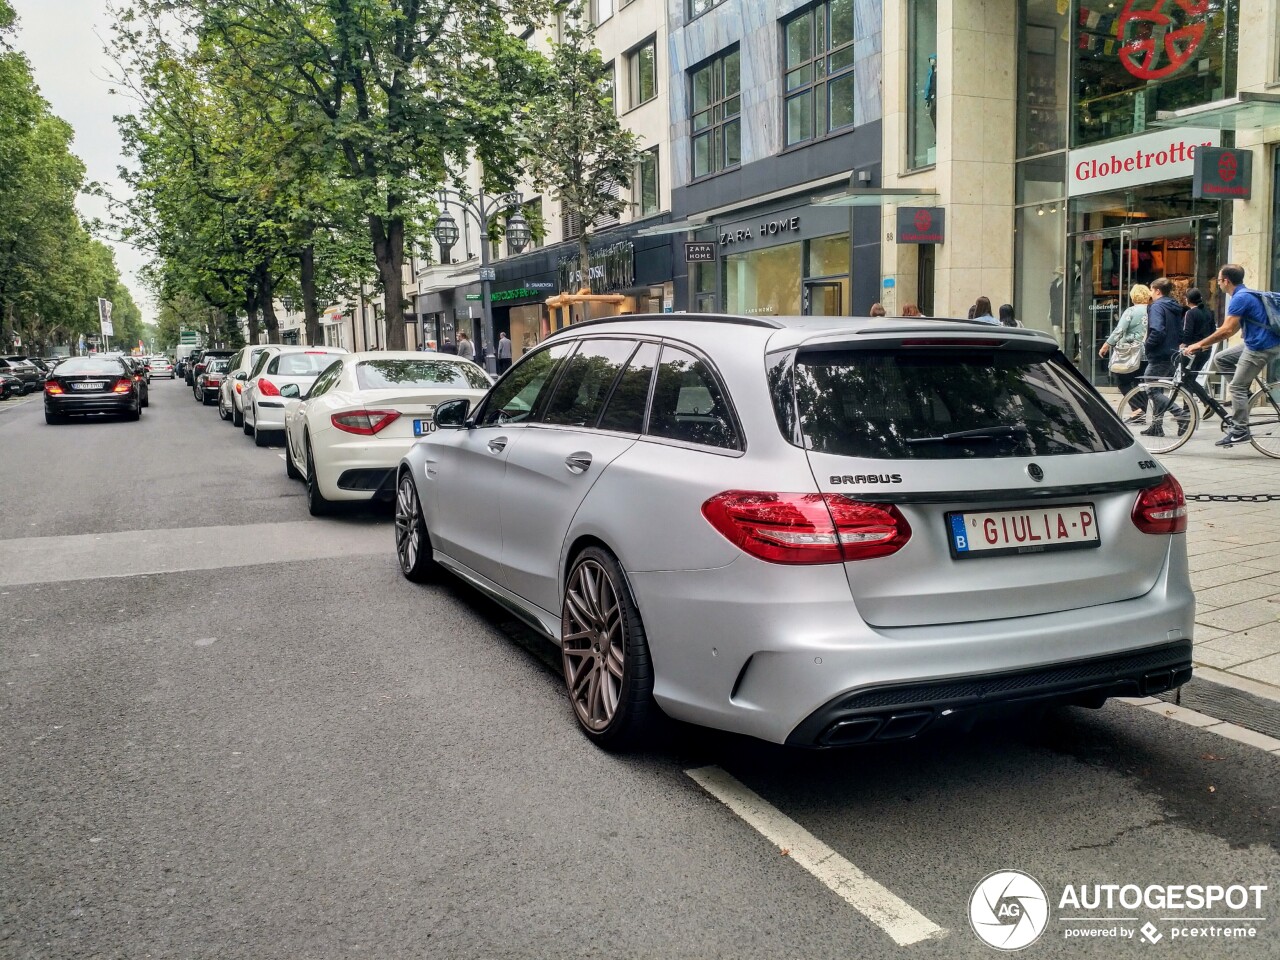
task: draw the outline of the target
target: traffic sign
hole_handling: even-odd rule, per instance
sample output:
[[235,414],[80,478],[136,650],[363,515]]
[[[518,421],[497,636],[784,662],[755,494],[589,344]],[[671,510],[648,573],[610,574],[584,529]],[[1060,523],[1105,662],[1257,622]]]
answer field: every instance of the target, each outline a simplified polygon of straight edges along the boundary
[[491,267],[479,267],[479,279],[482,281],[494,281],[496,278],[496,269]]

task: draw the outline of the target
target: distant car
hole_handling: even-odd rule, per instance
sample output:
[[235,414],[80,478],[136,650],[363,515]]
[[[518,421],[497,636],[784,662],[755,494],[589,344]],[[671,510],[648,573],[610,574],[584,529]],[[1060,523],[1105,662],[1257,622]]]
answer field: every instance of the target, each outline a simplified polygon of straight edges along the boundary
[[48,424],[63,424],[70,415],[105,414],[123,415],[126,419],[138,421],[144,406],[145,383],[134,368],[123,358],[88,356],[71,358],[61,363],[44,384],[45,419]]
[[209,361],[215,358],[229,358],[234,355],[236,351],[228,349],[210,349],[202,351],[198,360],[188,368],[187,384],[195,388],[195,379],[205,368]]
[[317,516],[328,512],[334,501],[392,500],[395,492],[395,467],[416,440],[430,432],[435,406],[447,400],[464,398],[475,404],[493,384],[491,378],[474,362],[454,356],[382,351],[343,355],[324,370],[303,397],[292,398],[301,389],[290,384],[280,388],[285,401],[285,463],[288,476],[307,481],[310,512]]
[[45,377],[42,371],[25,358],[16,356],[0,358],[0,371],[8,373],[22,381],[24,393],[29,393],[39,389]]
[[223,379],[218,399],[218,410],[220,418],[231,423],[237,427],[243,427],[242,396],[249,374],[253,369],[259,356],[267,349],[267,345],[251,345],[245,347],[232,356],[226,376]]
[[130,356],[122,356],[121,359],[132,372],[135,379],[141,386],[141,404],[143,408],[149,407],[149,380],[146,369],[139,358]]
[[196,376],[196,381],[193,390],[195,399],[206,405],[216,400],[220,391],[220,387],[229,365],[230,358],[215,357],[206,363],[203,370]]
[[175,379],[176,375],[175,369],[171,362],[166,357],[153,357],[151,361],[151,374],[153,378],[160,378]]
[[339,347],[310,347],[269,345],[259,357],[248,377],[241,401],[244,420],[243,429],[246,434],[253,435],[257,446],[266,446],[273,437],[283,437],[285,428],[284,413],[284,400],[280,389],[289,384],[297,386],[300,394],[306,394],[320,372],[328,367],[338,355],[345,355],[349,352]]
[[16,376],[6,371],[0,371],[0,401],[8,400],[13,396],[19,396],[26,392],[23,381]]

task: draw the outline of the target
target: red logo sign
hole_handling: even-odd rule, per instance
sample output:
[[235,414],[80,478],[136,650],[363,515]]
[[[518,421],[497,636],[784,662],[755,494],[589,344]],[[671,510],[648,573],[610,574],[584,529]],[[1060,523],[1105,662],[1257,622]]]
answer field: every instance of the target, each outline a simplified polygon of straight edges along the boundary
[[922,209],[916,212],[914,216],[914,222],[916,229],[922,233],[928,233],[932,225],[932,215],[928,210]]
[[1234,155],[1230,153],[1226,153],[1219,159],[1218,166],[1218,173],[1221,180],[1228,182],[1234,180],[1238,171],[1237,161]]
[[[1209,10],[1209,0],[1127,0],[1118,20],[1121,43],[1120,60],[1125,69],[1138,79],[1146,81],[1162,79],[1174,75],[1188,65],[1203,39],[1207,25],[1204,20],[1188,23],[1190,17],[1203,17]],[[1183,15],[1177,19],[1166,11],[1171,8],[1175,14],[1180,9]]]

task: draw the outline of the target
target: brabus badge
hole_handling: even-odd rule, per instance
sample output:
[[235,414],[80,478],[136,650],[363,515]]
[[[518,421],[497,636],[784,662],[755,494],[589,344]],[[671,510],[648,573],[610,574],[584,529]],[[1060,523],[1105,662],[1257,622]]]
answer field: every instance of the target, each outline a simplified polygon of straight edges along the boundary
[[1032,463],[1027,466],[1027,473],[1033,481],[1039,482],[1043,480],[1044,474],[1042,469],[1039,465]]

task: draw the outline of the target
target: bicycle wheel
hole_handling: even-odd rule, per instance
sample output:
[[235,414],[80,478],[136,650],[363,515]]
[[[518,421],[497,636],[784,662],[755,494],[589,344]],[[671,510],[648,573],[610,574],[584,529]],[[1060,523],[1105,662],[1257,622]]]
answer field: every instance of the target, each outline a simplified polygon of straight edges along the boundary
[[1270,457],[1280,459],[1280,381],[1267,384],[1263,389],[1254,392],[1249,401],[1251,444],[1260,452]]
[[1166,381],[1153,381],[1135,387],[1123,397],[1117,409],[1137,441],[1153,454],[1163,454],[1178,449],[1190,439],[1199,423],[1199,410],[1194,398],[1182,386]]

